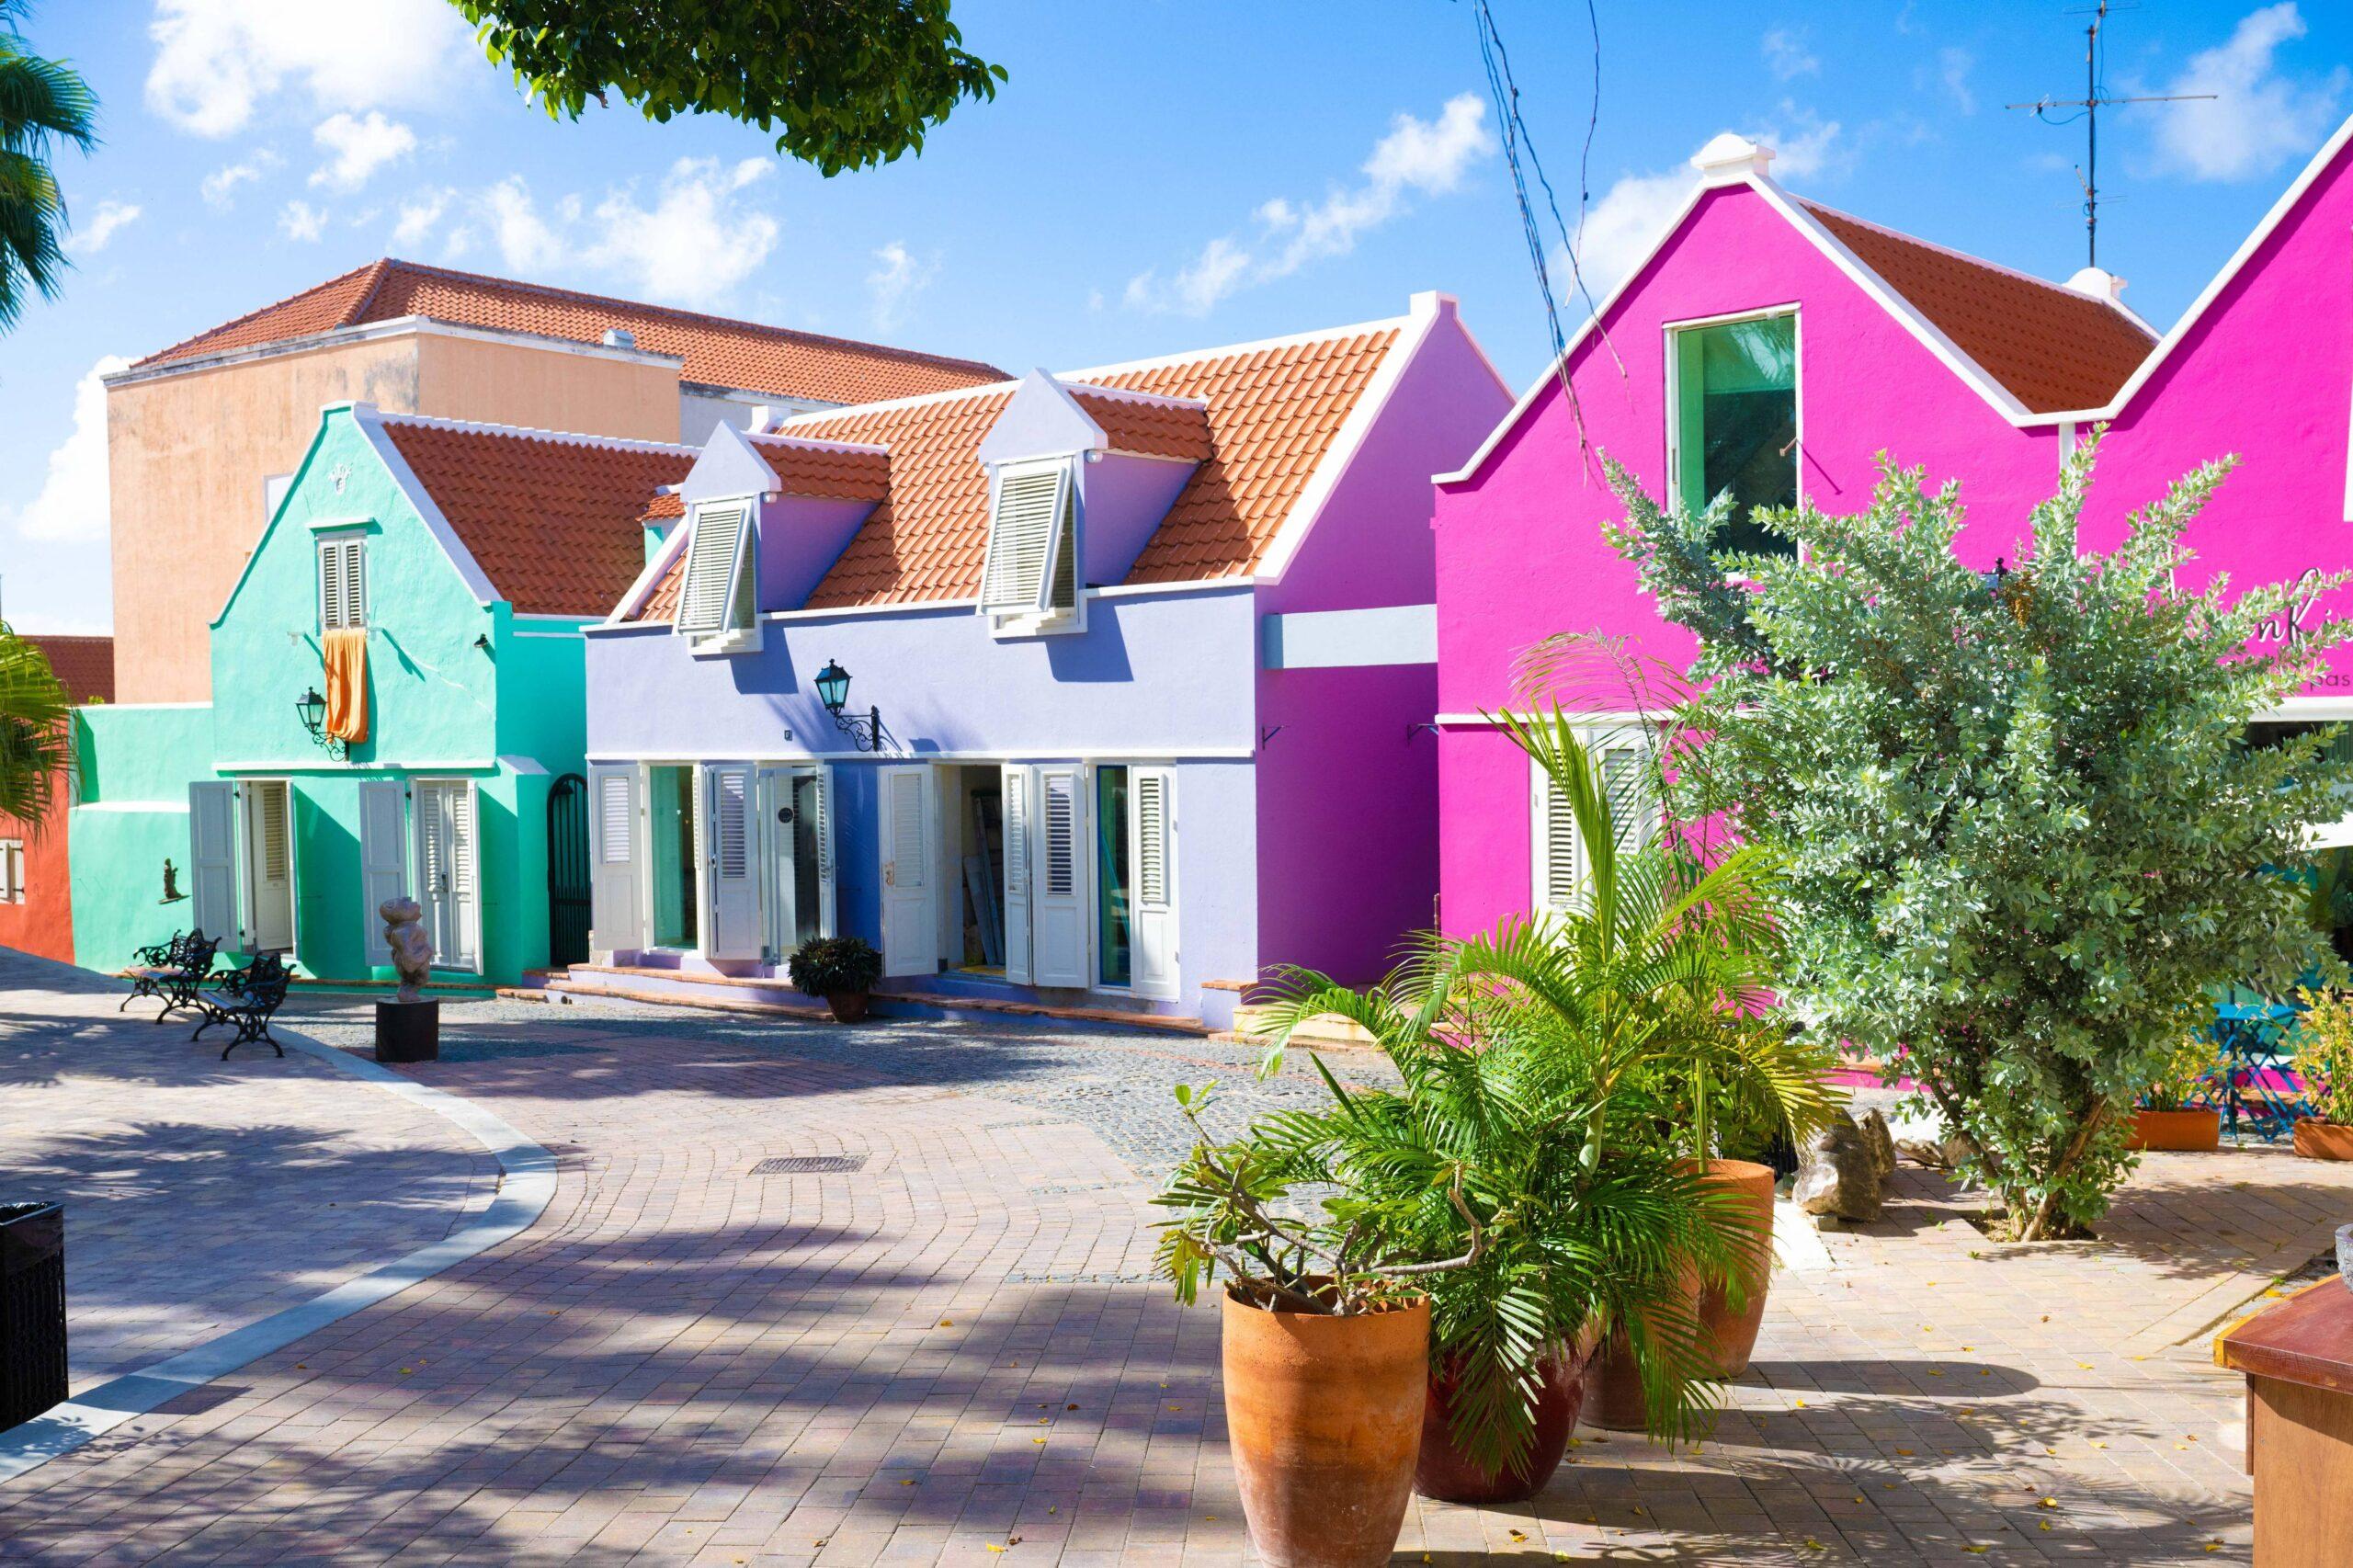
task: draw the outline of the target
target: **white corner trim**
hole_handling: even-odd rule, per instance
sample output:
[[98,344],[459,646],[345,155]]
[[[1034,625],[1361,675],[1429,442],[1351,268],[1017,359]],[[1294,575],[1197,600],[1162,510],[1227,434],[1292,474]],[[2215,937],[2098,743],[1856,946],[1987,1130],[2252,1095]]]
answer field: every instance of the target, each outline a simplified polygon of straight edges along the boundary
[[354,424],[454,566],[479,603],[488,605],[502,597],[384,428],[382,415],[355,407],[350,415]]
[[501,754],[496,759],[498,767],[509,773],[520,777],[546,777],[550,770],[536,758],[517,754]]
[[1261,667],[1268,670],[1355,667],[1435,664],[1438,656],[1438,621],[1435,603],[1354,609],[1265,615],[1260,624]]
[[172,812],[187,814],[189,809],[186,800],[176,801],[107,801],[78,803],[68,808],[72,812],[103,812],[142,813]]
[[682,515],[674,524],[642,570],[606,618],[597,625],[608,627],[630,624],[630,618],[639,613],[646,599],[660,582],[684,546],[688,531],[688,518]]
[[1259,584],[1256,574],[1241,574],[1226,576],[1161,582],[1127,583],[1091,587],[1085,591],[1085,597],[1097,599],[1171,596],[1183,594],[1226,592],[1253,589]]
[[279,1033],[287,1048],[373,1084],[458,1126],[491,1153],[502,1172],[495,1194],[483,1212],[435,1243],[346,1281],[313,1299],[251,1322],[178,1354],[102,1382],[35,1419],[0,1435],[0,1483],[15,1479],[193,1390],[372,1306],[519,1234],[540,1218],[555,1192],[557,1165],[549,1151],[486,1108],[282,1027]]

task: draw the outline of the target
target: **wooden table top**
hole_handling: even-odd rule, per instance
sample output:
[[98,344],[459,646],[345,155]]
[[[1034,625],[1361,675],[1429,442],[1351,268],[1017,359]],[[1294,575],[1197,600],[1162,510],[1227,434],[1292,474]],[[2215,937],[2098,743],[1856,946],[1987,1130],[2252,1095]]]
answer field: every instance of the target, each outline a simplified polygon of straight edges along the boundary
[[2254,1375],[2353,1394],[2353,1291],[2334,1275],[2228,1326],[2213,1342],[2216,1364]]

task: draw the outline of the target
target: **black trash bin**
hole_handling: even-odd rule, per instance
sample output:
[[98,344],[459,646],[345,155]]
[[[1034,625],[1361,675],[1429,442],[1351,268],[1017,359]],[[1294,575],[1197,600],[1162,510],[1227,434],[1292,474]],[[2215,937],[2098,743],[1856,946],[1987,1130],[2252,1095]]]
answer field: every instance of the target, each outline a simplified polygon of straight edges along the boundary
[[57,1203],[0,1203],[0,1431],[40,1415],[68,1397],[63,1208]]

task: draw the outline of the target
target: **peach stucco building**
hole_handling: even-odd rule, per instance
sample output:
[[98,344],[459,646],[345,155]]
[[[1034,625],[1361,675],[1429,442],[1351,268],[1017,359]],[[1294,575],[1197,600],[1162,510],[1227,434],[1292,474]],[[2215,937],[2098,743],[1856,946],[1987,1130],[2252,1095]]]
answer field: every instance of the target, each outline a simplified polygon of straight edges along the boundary
[[721,422],[746,428],[786,415],[1000,381],[1004,373],[987,365],[386,259],[364,267],[143,358],[107,380],[117,695],[123,703],[204,702],[210,696],[208,632],[328,403],[366,402],[386,411],[635,439],[699,443]]

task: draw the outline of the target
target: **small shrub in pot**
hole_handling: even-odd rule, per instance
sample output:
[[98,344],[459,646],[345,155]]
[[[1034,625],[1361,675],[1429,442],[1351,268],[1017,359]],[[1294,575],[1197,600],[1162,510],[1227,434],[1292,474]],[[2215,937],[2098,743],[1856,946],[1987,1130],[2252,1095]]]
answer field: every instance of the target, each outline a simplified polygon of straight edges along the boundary
[[788,958],[788,978],[801,994],[824,999],[837,1018],[847,1023],[864,1016],[868,994],[882,973],[882,956],[863,938],[853,937],[818,937],[803,943]]
[[2304,1157],[2329,1160],[2353,1160],[2353,993],[2340,991],[2315,992],[2305,988],[2298,995],[2305,1006],[2294,1038],[2292,1062],[2312,1115],[2296,1120],[2293,1138],[2294,1151]]

